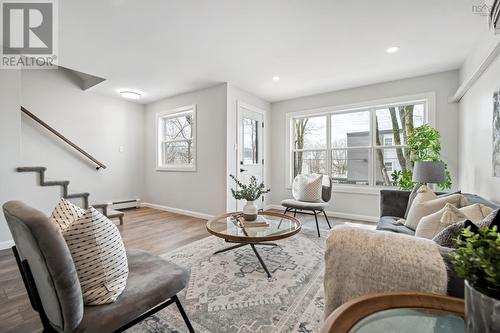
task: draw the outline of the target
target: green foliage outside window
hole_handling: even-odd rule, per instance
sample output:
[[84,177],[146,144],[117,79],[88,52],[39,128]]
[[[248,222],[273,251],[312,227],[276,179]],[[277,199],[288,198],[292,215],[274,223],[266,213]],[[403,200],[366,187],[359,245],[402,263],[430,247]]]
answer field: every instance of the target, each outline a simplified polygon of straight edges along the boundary
[[[436,162],[441,161],[440,157],[441,147],[439,131],[427,124],[425,124],[414,129],[412,133],[408,137],[408,149],[410,153],[410,160],[412,167],[416,161],[432,161]],[[394,185],[404,190],[410,190],[417,184],[412,181],[412,169],[409,168],[401,171],[394,171],[391,175]],[[437,185],[441,190],[450,189],[452,184],[450,172],[447,170],[447,166],[445,163],[445,172],[446,182]]]

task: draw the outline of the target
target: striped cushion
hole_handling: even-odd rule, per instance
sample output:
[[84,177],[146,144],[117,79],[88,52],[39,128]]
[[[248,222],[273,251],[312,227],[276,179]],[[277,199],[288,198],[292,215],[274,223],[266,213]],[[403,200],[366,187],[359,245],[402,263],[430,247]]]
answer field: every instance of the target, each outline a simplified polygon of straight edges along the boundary
[[88,305],[96,305],[114,302],[125,288],[128,275],[128,264],[124,245],[120,234],[115,224],[91,206],[83,216],[73,222],[62,231],[64,237],[72,255],[77,271],[82,291],[84,303]]
[[75,205],[63,198],[61,198],[58,204],[52,213],[50,219],[58,225],[61,231],[65,229],[72,223],[81,217],[85,214],[85,210]]

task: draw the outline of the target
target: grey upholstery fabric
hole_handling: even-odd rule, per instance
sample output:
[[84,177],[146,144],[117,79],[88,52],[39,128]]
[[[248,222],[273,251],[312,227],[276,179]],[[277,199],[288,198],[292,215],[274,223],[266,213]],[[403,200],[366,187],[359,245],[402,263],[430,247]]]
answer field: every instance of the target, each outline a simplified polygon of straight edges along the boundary
[[500,208],[500,205],[497,204],[482,197],[475,194],[465,193],[462,194],[466,197],[466,198],[469,204],[470,205],[478,203],[489,207],[495,210]]
[[410,191],[394,190],[380,190],[380,216],[393,216],[402,218],[405,214],[407,207],[410,195]]
[[376,229],[378,230],[395,232],[413,236],[415,233],[415,231],[407,227],[403,224],[400,224],[396,222],[400,219],[399,217],[389,216],[384,216],[382,217],[381,217],[377,225]]
[[464,280],[458,276],[453,267],[454,267],[450,257],[450,253],[452,253],[454,249],[439,246],[439,250],[441,255],[442,256],[447,268],[448,278],[447,295],[455,297],[464,298]]
[[45,214],[18,201],[9,201],[2,206],[10,230],[21,258],[27,260],[31,269],[39,295],[48,318],[54,328],[61,332],[72,332],[80,323],[83,316],[83,304],[81,291],[75,267],[69,250],[57,226],[49,220]]
[[326,203],[328,203],[330,201],[332,193],[332,178],[327,176],[329,184],[328,186],[323,185],[322,188],[322,200]]
[[323,201],[319,202],[310,202],[298,201],[294,199],[286,199],[281,202],[281,205],[288,208],[293,208],[307,210],[321,210],[327,207],[328,207],[328,203]]
[[189,278],[189,272],[182,268],[159,257],[140,250],[128,250],[127,253],[129,269],[129,275],[126,288],[114,303],[96,306],[86,306],[83,319],[77,332],[93,333],[97,332],[104,333],[112,332],[153,307],[175,295],[187,285]]

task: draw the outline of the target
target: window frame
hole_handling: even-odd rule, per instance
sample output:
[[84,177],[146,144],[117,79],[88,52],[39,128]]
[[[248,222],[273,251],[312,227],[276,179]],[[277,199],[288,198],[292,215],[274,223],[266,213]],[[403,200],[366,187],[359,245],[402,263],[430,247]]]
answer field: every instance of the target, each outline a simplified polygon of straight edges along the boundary
[[[156,171],[195,172],[197,171],[197,122],[196,111],[197,109],[196,104],[192,104],[161,112],[156,113]],[[162,123],[164,119],[171,119],[181,117],[187,114],[192,114],[193,120],[191,128],[191,135],[193,162],[192,164],[172,164],[170,165],[161,163],[163,159],[162,152],[162,144],[166,142],[183,142],[189,140],[175,140],[165,141],[162,139],[163,133]]]
[[[381,99],[346,105],[336,106],[330,106],[314,109],[297,111],[286,113],[286,118],[285,171],[286,178],[285,189],[291,189],[291,185],[293,180],[293,155],[296,150],[293,146],[294,141],[293,120],[306,117],[323,116],[327,116],[327,147],[324,149],[302,149],[302,151],[315,150],[327,151],[327,173],[331,173],[331,166],[332,150],[338,150],[369,149],[369,156],[368,185],[354,184],[336,184],[332,187],[334,192],[359,193],[378,195],[380,190],[386,188],[394,188],[390,186],[376,185],[375,169],[376,149],[406,147],[406,145],[395,146],[397,145],[385,146],[383,144],[377,147],[376,143],[375,133],[376,111],[393,106],[399,106],[411,104],[424,104],[424,122],[435,127],[435,92],[428,92],[426,93]],[[370,111],[370,145],[344,148],[333,148],[331,141],[331,116],[344,113],[362,112],[363,111]]]

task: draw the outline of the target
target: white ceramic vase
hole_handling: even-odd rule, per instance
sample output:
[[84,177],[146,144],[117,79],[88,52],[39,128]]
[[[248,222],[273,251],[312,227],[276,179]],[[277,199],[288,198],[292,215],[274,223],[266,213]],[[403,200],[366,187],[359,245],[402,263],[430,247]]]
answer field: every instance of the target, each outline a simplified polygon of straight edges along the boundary
[[258,213],[258,209],[254,201],[247,200],[245,205],[243,208],[243,215],[244,219],[248,221],[252,221],[256,220]]

